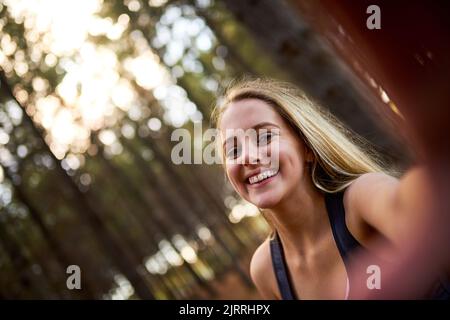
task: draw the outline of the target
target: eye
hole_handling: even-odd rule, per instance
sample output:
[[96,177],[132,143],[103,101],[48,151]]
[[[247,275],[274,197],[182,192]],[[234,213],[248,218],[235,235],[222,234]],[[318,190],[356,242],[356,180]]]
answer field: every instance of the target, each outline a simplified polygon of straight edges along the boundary
[[260,134],[259,133],[257,142],[258,146],[261,145],[266,145],[270,143],[272,139],[273,135],[273,133],[271,132],[265,132]]
[[241,147],[236,138],[234,138],[225,145],[225,157],[228,159],[235,159],[238,157],[241,152]]
[[231,159],[236,159],[240,154],[240,148],[236,147],[233,147],[228,150],[227,150],[226,154],[226,158]]

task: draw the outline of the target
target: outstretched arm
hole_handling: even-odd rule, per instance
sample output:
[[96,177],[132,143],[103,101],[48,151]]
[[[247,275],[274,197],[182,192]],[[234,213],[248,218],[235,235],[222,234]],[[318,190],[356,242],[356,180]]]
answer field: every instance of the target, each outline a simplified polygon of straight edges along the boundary
[[446,228],[449,224],[447,210],[442,206],[446,203],[439,200],[444,196],[442,192],[446,190],[446,186],[439,187],[438,180],[446,183],[445,170],[440,171],[441,177],[437,178],[432,167],[423,166],[411,169],[399,180],[380,173],[367,174],[357,179],[349,188],[347,196],[351,207],[357,217],[372,227],[382,236],[394,244],[394,248],[384,242],[380,242],[376,246],[377,255],[389,256],[391,261],[380,266],[382,282],[382,290],[368,290],[364,277],[361,277],[361,270],[365,270],[365,266],[374,261],[371,257],[361,254],[354,264],[354,270],[359,270],[360,280],[352,290],[354,298],[419,298],[428,290],[430,285],[443,271],[448,270],[449,263],[448,250],[449,239]]

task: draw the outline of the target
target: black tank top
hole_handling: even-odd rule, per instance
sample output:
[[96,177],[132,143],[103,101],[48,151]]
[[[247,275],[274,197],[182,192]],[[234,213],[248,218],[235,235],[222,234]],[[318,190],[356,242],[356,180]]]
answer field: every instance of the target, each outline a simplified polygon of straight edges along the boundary
[[[345,211],[343,201],[344,191],[336,193],[325,193],[325,201],[328,215],[334,239],[347,271],[349,270],[349,260],[351,254],[356,250],[364,250],[364,248],[353,236],[348,229],[345,220]],[[283,250],[278,234],[276,232],[274,236],[270,241],[271,256],[273,267],[282,300],[297,300],[287,267]],[[438,282],[430,297],[433,299],[446,300],[450,300],[450,282],[445,279]],[[351,284],[347,282],[348,290]]]

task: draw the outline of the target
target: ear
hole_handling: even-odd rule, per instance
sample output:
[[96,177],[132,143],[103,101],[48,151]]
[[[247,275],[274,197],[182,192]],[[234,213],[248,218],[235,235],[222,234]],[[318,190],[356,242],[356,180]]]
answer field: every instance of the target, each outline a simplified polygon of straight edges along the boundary
[[307,163],[311,163],[313,162],[315,158],[314,154],[310,148],[305,144],[304,143],[304,148],[305,162]]

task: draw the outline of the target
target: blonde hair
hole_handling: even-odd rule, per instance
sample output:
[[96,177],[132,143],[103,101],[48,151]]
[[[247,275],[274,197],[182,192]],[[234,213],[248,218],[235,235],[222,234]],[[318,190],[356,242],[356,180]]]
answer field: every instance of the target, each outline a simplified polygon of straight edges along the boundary
[[339,192],[351,184],[353,180],[366,173],[375,172],[389,173],[383,167],[383,162],[366,140],[352,132],[338,121],[332,114],[310,100],[296,87],[288,83],[280,82],[268,79],[259,79],[247,80],[233,81],[223,94],[213,111],[211,119],[214,126],[219,129],[221,117],[231,103],[246,99],[259,99],[271,105],[293,129],[303,141],[308,149],[313,153],[314,157],[310,171],[312,182],[318,189],[330,193]]

